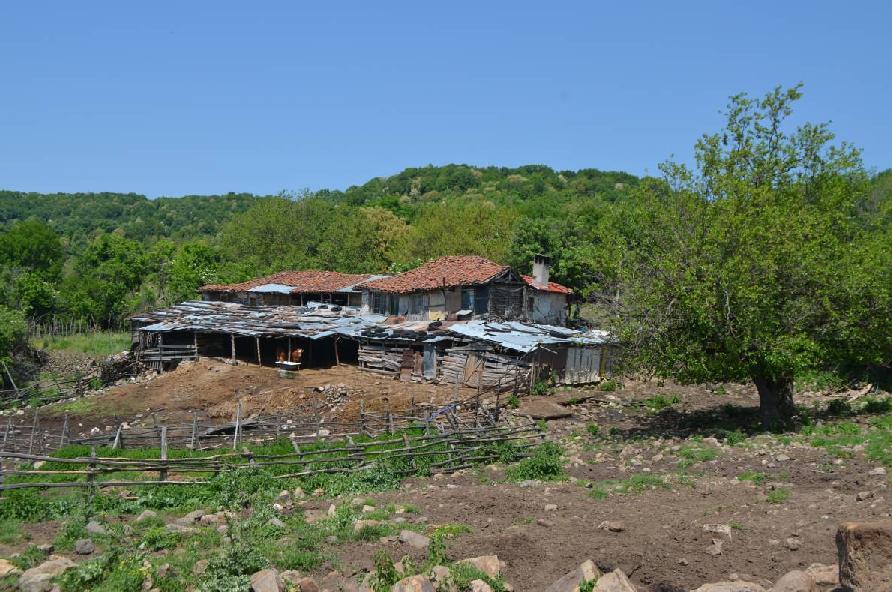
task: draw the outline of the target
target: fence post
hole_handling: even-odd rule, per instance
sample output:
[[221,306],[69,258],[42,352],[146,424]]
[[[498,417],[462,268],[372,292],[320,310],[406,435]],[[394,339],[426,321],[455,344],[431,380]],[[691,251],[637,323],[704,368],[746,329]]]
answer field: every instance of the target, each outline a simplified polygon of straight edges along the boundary
[[359,428],[360,434],[365,435],[366,433],[366,422],[364,404],[364,400],[360,398],[359,405]]
[[241,403],[240,398],[237,402],[236,417],[235,427],[233,435],[233,440],[232,449],[236,450],[240,433],[241,409]]
[[112,446],[112,449],[118,449],[122,448],[122,428],[123,424],[119,424],[115,436]]
[[191,449],[194,450],[196,449],[197,441],[197,417],[194,411],[192,414],[192,430],[190,446]]
[[33,453],[33,449],[34,437],[38,424],[38,419],[39,407],[35,407],[34,418],[32,425],[32,428],[29,443],[29,449],[28,453],[29,455]]
[[159,471],[159,481],[163,482],[167,480],[168,476],[167,465],[168,450],[167,435],[167,427],[163,425],[160,429],[160,458],[162,467]]
[[3,444],[3,450],[5,451],[9,437],[12,426],[12,422],[11,417],[8,419],[6,428],[4,433]]
[[90,485],[92,490],[95,483],[96,461],[96,450],[95,446],[91,446],[90,457],[90,461],[88,464],[88,468],[87,481]]

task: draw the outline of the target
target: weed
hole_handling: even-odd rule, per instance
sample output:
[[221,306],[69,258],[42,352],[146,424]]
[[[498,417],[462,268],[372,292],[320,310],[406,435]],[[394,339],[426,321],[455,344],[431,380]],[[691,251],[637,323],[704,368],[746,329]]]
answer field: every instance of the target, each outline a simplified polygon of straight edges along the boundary
[[768,503],[775,504],[782,504],[788,500],[791,494],[790,490],[786,488],[777,488],[769,491],[766,495]]
[[715,460],[718,456],[718,451],[712,447],[696,445],[689,445],[681,448],[676,454],[681,459],[678,464],[682,468],[687,468],[695,464]]
[[746,471],[737,476],[738,481],[747,481],[751,482],[756,485],[760,485],[766,481],[767,477],[766,473],[751,471]]
[[395,568],[392,559],[386,551],[382,549],[376,553],[374,560],[374,568],[369,581],[370,586],[374,592],[389,592],[392,586],[402,578]]
[[591,423],[586,426],[587,430],[591,436],[595,437],[599,436],[600,428],[599,424]]
[[506,589],[504,583],[497,579],[491,577],[477,568],[470,564],[465,562],[458,562],[450,566],[450,572],[456,587],[460,590],[469,590],[471,582],[475,580],[481,580],[487,583],[491,587],[494,592],[505,592]]
[[537,380],[530,389],[530,394],[536,396],[546,396],[551,394],[552,390],[552,383],[548,380]]
[[181,537],[176,533],[170,531],[163,527],[157,526],[153,526],[146,530],[143,536],[140,544],[140,548],[157,551],[174,548],[178,543]]
[[519,407],[520,403],[519,397],[515,394],[511,394],[508,398],[506,403],[509,408],[516,409]]
[[674,395],[655,395],[644,400],[643,405],[653,412],[657,412],[680,402],[681,402],[680,396],[672,394]]
[[0,521],[0,543],[5,544],[14,544],[18,542],[23,538],[24,534],[22,530],[20,521],[14,518],[2,518]]
[[522,460],[514,466],[508,468],[506,475],[508,479],[513,481],[540,480],[548,481],[561,480],[566,477],[561,459],[562,451],[561,447],[553,442],[546,442],[536,447],[528,458]]
[[20,553],[12,559],[12,563],[22,570],[27,570],[42,562],[47,555],[36,546],[32,544],[27,547],[24,551]]
[[34,341],[33,346],[40,349],[75,351],[92,355],[98,357],[105,357],[129,349],[131,342],[131,335],[127,332],[96,332],[94,333],[76,334],[68,336],[50,336]]
[[620,386],[616,380],[610,379],[600,383],[599,388],[601,391],[608,392],[612,392],[618,390]]
[[606,480],[594,483],[590,495],[596,499],[602,500],[613,494],[623,495],[640,493],[647,490],[660,489],[666,489],[671,488],[669,484],[663,477],[647,473],[639,473],[622,480]]
[[737,429],[733,431],[729,432],[725,435],[725,443],[730,446],[737,446],[745,442],[747,438],[745,434]]
[[723,396],[727,395],[727,391],[725,387],[723,385],[719,385],[719,386],[712,390],[713,394],[719,396]]

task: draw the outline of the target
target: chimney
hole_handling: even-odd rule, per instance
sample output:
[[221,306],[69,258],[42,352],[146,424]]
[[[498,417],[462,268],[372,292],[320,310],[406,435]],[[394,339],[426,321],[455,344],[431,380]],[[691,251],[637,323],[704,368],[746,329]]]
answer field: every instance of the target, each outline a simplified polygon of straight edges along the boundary
[[533,277],[536,284],[544,286],[548,284],[550,276],[550,270],[551,258],[544,255],[538,254],[534,257],[532,272]]

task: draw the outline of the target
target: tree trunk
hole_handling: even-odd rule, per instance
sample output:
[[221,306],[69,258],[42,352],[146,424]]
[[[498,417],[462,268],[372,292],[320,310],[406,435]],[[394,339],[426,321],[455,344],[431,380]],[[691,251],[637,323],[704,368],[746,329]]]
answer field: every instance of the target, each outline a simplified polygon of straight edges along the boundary
[[775,430],[789,426],[796,413],[793,397],[794,385],[792,377],[785,376],[775,378],[763,377],[754,377],[753,379],[759,394],[761,419],[763,428],[767,430]]

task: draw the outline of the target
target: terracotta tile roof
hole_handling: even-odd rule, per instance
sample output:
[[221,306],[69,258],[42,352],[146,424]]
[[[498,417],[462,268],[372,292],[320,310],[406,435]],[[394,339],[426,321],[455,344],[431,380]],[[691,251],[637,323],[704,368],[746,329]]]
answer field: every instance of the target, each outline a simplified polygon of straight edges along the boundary
[[542,291],[565,294],[571,294],[573,293],[572,289],[555,282],[549,282],[545,285],[537,283],[534,277],[526,275],[522,276],[522,278],[527,284],[536,289]]
[[200,287],[199,291],[229,292],[245,291],[267,284],[278,284],[292,287],[292,293],[303,293],[334,292],[363,282],[375,277],[371,274],[347,274],[330,271],[285,271],[235,284],[211,284]]
[[376,291],[402,293],[430,290],[446,287],[483,284],[511,268],[478,256],[445,256],[426,263],[417,268],[389,278],[366,282],[363,286]]

